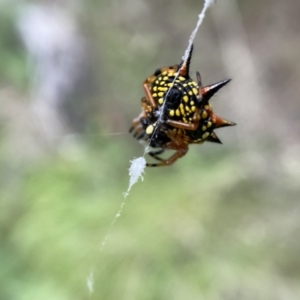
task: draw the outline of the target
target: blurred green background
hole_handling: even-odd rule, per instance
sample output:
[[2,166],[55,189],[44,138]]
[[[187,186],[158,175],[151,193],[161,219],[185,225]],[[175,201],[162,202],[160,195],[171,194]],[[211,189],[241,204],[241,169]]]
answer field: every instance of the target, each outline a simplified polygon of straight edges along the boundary
[[195,49],[191,68],[193,76],[199,70],[206,85],[229,77],[234,80],[215,96],[211,103],[221,116],[236,122],[238,126],[217,131],[224,145],[208,144],[191,146],[188,154],[171,167],[147,169],[144,182],[136,184],[129,195],[121,217],[117,220],[101,252],[101,244],[123,200],[122,193],[127,190],[129,161],[143,154],[143,148],[128,132],[132,119],[140,113],[143,81],[159,67],[179,63],[187,45],[203,3],[195,0],[128,0],[50,1],[0,1],[0,163],[0,300],[55,299],[185,300],[196,299],[229,300],[252,299],[300,299],[300,196],[300,145],[299,126],[300,62],[299,58],[300,2],[296,0],[220,0],[209,11],[195,39]]

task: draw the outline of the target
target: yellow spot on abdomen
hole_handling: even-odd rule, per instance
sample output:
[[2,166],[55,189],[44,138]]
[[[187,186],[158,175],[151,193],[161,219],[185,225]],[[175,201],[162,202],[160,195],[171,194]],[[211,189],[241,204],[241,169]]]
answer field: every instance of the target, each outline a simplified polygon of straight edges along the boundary
[[182,115],[185,115],[185,112],[184,107],[182,103],[181,102],[179,107]]
[[195,88],[193,88],[193,91],[196,96],[198,94],[198,90]]
[[176,116],[180,116],[180,112],[179,109],[176,109]]
[[160,98],[158,101],[159,104],[163,104],[163,98]]
[[175,113],[174,110],[170,110],[169,115],[170,116],[174,116]]
[[155,91],[157,91],[157,86],[154,86],[152,90]]
[[149,135],[153,133],[154,129],[154,126],[153,125],[149,125],[146,129],[146,133]]
[[192,106],[191,109],[194,113],[196,109],[196,107],[194,106]]
[[163,92],[159,92],[158,95],[160,97],[161,97],[165,94]]
[[154,97],[157,97],[157,94],[155,93],[151,95]]
[[183,100],[186,102],[188,102],[189,99],[187,95],[185,95],[184,97],[183,95]]
[[207,125],[208,128],[212,126],[212,122],[208,122]]
[[160,91],[164,91],[165,92],[169,89],[166,87],[158,87],[159,92]]
[[211,134],[208,132],[207,132],[202,135],[202,139],[204,139],[209,138],[207,137]]
[[205,118],[203,119],[207,118],[207,113],[208,112],[204,111],[202,113],[202,118]]
[[202,131],[204,131],[208,128],[206,126],[202,126]]

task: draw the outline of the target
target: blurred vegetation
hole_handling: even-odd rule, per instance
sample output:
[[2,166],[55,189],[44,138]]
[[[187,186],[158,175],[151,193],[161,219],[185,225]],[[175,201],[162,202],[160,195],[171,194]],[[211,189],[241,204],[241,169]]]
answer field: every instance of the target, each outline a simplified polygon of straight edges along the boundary
[[1,56],[0,63],[0,82],[2,86],[6,84],[10,84],[15,86],[18,88],[23,88],[28,82],[30,74],[29,73],[26,66],[26,54],[23,46],[20,40],[16,29],[14,23],[16,16],[16,12],[14,8],[10,5],[8,6],[4,6],[0,13],[0,34],[1,38],[0,49]]
[[[143,153],[143,149],[127,132],[132,119],[139,113],[143,80],[158,67],[179,62],[202,5],[196,1],[114,1],[49,1],[0,4],[0,97],[1,101],[0,192],[0,300],[63,299],[152,299],[231,299],[300,299],[299,187],[300,181],[298,115],[300,108],[298,98],[300,69],[296,59],[300,22],[296,17],[299,4],[296,0],[280,1],[238,1],[240,11],[246,41],[254,62],[263,97],[253,100],[249,94],[235,102],[236,92],[243,79],[245,92],[252,79],[244,68],[234,75],[226,65],[226,53],[222,39],[227,31],[220,35],[217,14],[208,14],[196,38],[192,72],[200,70],[206,84],[231,76],[235,78],[230,87],[219,93],[213,103],[215,108],[223,116],[238,123],[237,127],[219,131],[224,145],[207,144],[192,147],[187,155],[172,167],[146,170],[144,182],[135,184],[102,252],[101,244],[123,200],[122,193],[127,190],[129,161]],[[64,125],[55,137],[46,135],[52,122],[42,123],[33,108],[44,101],[34,67],[35,59],[25,46],[20,30],[20,16],[33,6],[53,6],[73,17],[78,27],[75,31],[85,46],[84,71],[79,66],[72,90],[49,106]],[[225,23],[241,26],[232,15],[228,17],[222,9]],[[238,39],[235,31],[228,38],[237,49],[242,41]],[[87,277],[94,275],[94,293],[90,293],[87,286]],[[220,0],[212,9],[216,11],[223,8]],[[250,105],[258,105],[255,114]]]

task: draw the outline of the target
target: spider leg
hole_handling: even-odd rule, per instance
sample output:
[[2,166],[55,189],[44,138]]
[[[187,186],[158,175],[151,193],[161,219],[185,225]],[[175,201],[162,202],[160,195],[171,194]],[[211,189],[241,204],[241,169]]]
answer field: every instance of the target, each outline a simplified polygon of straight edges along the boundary
[[134,119],[131,128],[129,130],[130,133],[132,133],[133,137],[139,140],[139,139],[144,138],[145,134],[145,130],[143,128],[140,120],[146,115],[143,113],[141,113],[139,117]]
[[135,136],[137,140],[143,139],[146,135],[145,131],[143,129],[140,133],[139,131],[139,134]]
[[165,149],[177,150],[170,158],[165,160],[161,159],[161,162],[156,164],[151,164],[147,163],[146,166],[150,167],[167,166],[171,165],[180,158],[184,156],[188,151],[188,144],[183,143],[179,145],[176,144],[172,141],[166,144]]
[[164,149],[160,149],[160,150],[152,152],[149,152],[148,155],[149,155],[155,159],[159,161],[163,161],[165,160],[156,155],[162,154],[165,150]]
[[199,120],[193,123],[186,123],[178,121],[172,120],[166,120],[167,124],[179,129],[188,130],[189,130],[193,131],[197,129],[199,125]]
[[194,131],[195,130],[198,128],[199,124],[200,117],[199,113],[199,109],[197,108],[193,116],[193,120],[192,123],[185,123],[180,121],[172,120],[166,120],[166,122],[167,124],[179,129],[188,130]]
[[141,99],[142,107],[142,111],[138,117],[134,119],[132,125],[129,130],[130,134],[131,133],[135,130],[138,130],[138,127],[141,126],[141,119],[143,118],[147,118],[146,112],[147,113],[151,112],[152,109],[151,108],[149,102],[146,97],[144,97]]
[[142,127],[140,126],[137,128],[136,129],[134,133],[133,132],[133,137],[137,139],[139,139],[143,137],[144,135],[144,131]]
[[140,117],[136,118],[133,120],[133,121],[132,125],[129,130],[130,134],[131,133],[136,129],[137,129],[138,126],[140,126]]
[[154,100],[152,96],[151,92],[149,88],[149,85],[146,83],[144,83],[143,87],[146,94],[146,96],[150,104],[154,109],[157,108],[157,105]]
[[[150,103],[146,97],[144,97],[141,99],[142,107],[142,108],[144,112],[144,117],[146,113],[150,113],[152,112],[152,108]],[[141,115],[140,117],[142,117]]]

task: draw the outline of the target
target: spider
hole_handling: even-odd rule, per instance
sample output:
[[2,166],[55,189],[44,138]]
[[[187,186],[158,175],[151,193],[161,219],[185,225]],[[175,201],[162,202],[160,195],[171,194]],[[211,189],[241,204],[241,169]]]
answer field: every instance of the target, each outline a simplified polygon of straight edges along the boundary
[[[222,143],[214,131],[215,129],[227,126],[232,126],[236,124],[220,117],[214,113],[212,107],[209,103],[210,98],[221,88],[228,83],[230,79],[225,80],[203,87],[200,73],[196,72],[197,82],[193,81],[189,75],[189,68],[193,50],[193,46],[191,46],[187,61],[183,61],[178,65],[164,67],[156,70],[154,74],[145,80],[143,86],[146,96],[141,99],[142,111],[140,115],[134,119],[130,131],[135,138],[149,145],[152,149],[147,153],[159,162],[157,163],[147,163],[147,167],[163,166],[167,166],[172,164],[187,153],[190,144],[201,144],[207,141],[221,144]],[[159,156],[166,150],[173,150],[177,151],[169,159],[164,159]]]

